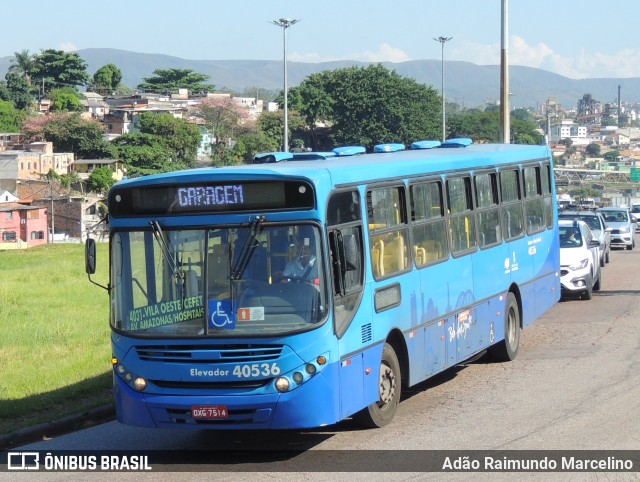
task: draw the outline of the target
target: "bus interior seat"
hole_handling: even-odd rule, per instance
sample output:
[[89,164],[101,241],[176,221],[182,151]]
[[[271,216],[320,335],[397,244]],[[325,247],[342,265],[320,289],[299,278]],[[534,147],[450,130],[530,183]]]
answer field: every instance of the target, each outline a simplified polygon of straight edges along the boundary
[[421,265],[437,260],[443,257],[443,253],[440,244],[433,240],[427,240],[418,245],[414,246],[414,253],[416,257],[416,262]]
[[197,274],[194,269],[189,269],[184,272],[185,278],[184,282],[185,284],[185,296],[192,297],[200,295],[200,290],[198,278]]
[[382,274],[387,273],[391,273],[404,270],[406,266],[406,259],[404,238],[401,236],[395,236],[385,243],[381,258],[382,260]]
[[[253,249],[251,256],[243,273],[242,278],[247,280],[266,281],[268,280],[268,259],[267,250],[263,245],[263,243],[258,243]],[[245,239],[243,238],[238,238],[234,243],[234,263],[237,262],[237,257],[241,254]]]
[[212,250],[208,257],[208,279],[209,293],[216,293],[230,289],[229,288],[230,263],[228,246],[221,244],[212,245]]
[[384,242],[381,240],[379,240],[374,243],[372,250],[372,265],[373,273],[375,277],[384,276],[384,269],[382,265],[382,258],[384,251]]

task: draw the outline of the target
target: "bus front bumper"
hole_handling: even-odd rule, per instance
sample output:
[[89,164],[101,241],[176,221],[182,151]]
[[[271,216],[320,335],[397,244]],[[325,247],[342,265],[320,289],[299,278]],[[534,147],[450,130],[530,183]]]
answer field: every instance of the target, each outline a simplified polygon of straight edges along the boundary
[[[114,376],[114,386],[117,420],[122,423],[135,426],[156,428],[215,429],[273,429],[318,427],[339,422],[339,404],[336,387],[337,387],[336,364],[328,367],[312,379],[293,390],[283,393],[231,395],[227,394],[223,396],[203,393],[195,395],[179,395],[147,394],[135,391],[118,377]],[[225,406],[227,413],[224,418],[206,419],[197,419],[192,416],[192,407],[217,406]]]

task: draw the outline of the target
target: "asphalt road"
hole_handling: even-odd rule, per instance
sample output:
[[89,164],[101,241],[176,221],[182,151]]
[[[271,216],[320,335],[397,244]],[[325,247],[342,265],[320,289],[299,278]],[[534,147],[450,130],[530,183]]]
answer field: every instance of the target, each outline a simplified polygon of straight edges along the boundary
[[[395,421],[385,429],[362,430],[347,420],[339,425],[311,431],[247,432],[219,432],[139,429],[112,422],[21,447],[15,450],[128,450],[132,451],[159,450],[200,456],[207,453],[207,469],[216,472],[214,480],[365,480],[349,472],[367,472],[366,480],[424,480],[419,473],[382,469],[386,465],[393,468],[406,455],[408,464],[415,462],[415,450],[596,450],[640,450],[640,298],[640,248],[632,251],[612,250],[611,261],[603,270],[603,287],[592,299],[561,302],[522,333],[518,359],[509,363],[476,362],[453,369],[405,392]],[[620,473],[606,474],[563,473],[558,479],[551,474],[518,474],[518,479],[543,477],[539,480],[638,480],[638,474]],[[179,467],[188,472],[188,479],[206,478],[202,466],[192,460]],[[471,474],[436,474],[429,475],[430,480],[468,480]],[[254,451],[266,449],[290,454],[264,460]],[[179,475],[154,472],[154,480],[175,480]],[[223,451],[230,449],[243,453],[241,458],[225,458]],[[47,475],[43,480],[56,480],[56,474],[29,474],[34,479]],[[478,480],[489,478],[487,473],[473,476]],[[492,474],[491,480],[501,479],[500,474]]]

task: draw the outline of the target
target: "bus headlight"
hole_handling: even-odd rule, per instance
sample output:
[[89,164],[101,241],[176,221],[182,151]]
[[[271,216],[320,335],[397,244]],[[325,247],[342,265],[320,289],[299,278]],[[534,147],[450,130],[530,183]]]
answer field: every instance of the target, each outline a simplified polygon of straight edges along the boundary
[[327,358],[328,354],[323,354],[311,361],[299,366],[275,380],[275,388],[282,393],[293,390],[304,384],[324,369],[327,365]]
[[281,377],[276,380],[275,385],[276,389],[281,392],[285,392],[289,390],[290,384],[289,380],[285,377]]
[[143,391],[146,387],[147,383],[145,379],[141,377],[137,377],[133,382],[133,386],[135,390],[139,391]]

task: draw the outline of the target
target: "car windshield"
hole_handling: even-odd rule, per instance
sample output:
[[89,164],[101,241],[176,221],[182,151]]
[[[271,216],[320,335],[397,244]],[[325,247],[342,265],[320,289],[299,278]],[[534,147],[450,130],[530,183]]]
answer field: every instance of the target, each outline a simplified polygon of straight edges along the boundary
[[586,215],[570,214],[568,215],[559,215],[560,219],[578,219],[585,222],[591,230],[601,230],[601,226],[598,217],[594,215]]
[[585,222],[592,231],[595,230],[600,230],[601,228],[598,218],[595,216],[580,216],[579,219]]
[[574,248],[582,246],[582,238],[580,230],[578,226],[564,227],[561,226],[559,229],[560,237],[560,248]]
[[628,217],[627,212],[622,210],[617,211],[605,211],[602,213],[606,222],[628,222]]
[[263,225],[258,221],[240,226],[183,230],[163,228],[156,222],[152,223],[152,230],[115,232],[112,238],[111,263],[113,286],[111,293],[111,324],[116,329],[141,335],[174,336],[247,336],[283,333],[308,328],[322,321],[327,313],[326,279],[323,268],[324,264],[318,227],[308,225]]

